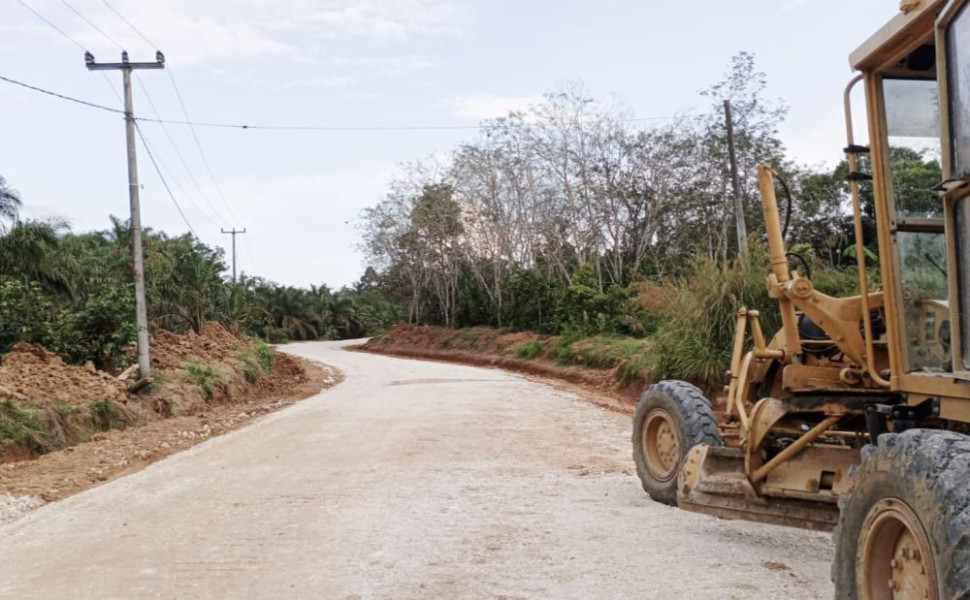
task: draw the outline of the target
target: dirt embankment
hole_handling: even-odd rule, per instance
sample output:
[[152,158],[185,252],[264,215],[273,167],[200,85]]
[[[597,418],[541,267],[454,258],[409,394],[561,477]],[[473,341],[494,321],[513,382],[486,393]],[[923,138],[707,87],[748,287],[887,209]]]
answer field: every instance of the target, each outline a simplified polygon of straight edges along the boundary
[[247,338],[236,337],[214,322],[200,334],[177,335],[162,331],[152,337],[153,382],[138,393],[129,393],[130,379],[98,371],[90,365],[80,367],[67,364],[40,346],[19,344],[0,361],[0,521],[11,517],[8,513],[65,497],[91,486],[125,474],[313,394],[338,382],[340,375],[335,370],[281,353]]
[[[625,356],[620,344],[613,341],[599,343],[579,341],[567,345],[560,337],[524,332],[513,333],[486,327],[455,329],[434,326],[398,325],[386,334],[372,339],[355,349],[383,354],[501,368],[537,377],[554,384],[564,382],[595,393],[598,398],[590,398],[606,407],[624,412],[631,412],[645,386],[651,383],[648,369],[642,367],[636,355]],[[641,345],[645,343],[629,340]]]

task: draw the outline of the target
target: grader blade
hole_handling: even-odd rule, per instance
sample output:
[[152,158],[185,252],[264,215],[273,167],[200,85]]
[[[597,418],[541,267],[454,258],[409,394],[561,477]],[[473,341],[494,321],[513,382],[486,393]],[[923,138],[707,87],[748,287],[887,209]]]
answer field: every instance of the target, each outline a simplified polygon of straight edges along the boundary
[[683,509],[715,516],[726,519],[738,519],[803,528],[820,531],[831,531],[838,521],[838,508],[835,504],[797,499],[765,497],[758,494],[745,474],[743,452],[738,448],[715,447],[701,444],[689,450],[678,478],[678,506]]

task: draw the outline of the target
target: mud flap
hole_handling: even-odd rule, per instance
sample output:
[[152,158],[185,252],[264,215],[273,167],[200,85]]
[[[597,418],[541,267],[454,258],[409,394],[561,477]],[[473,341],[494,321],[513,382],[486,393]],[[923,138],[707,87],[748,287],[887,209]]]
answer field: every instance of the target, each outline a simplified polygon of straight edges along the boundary
[[741,449],[724,447],[713,447],[701,444],[694,447],[688,452],[678,477],[678,506],[682,509],[711,515],[726,519],[737,519],[796,527],[820,531],[832,531],[838,519],[838,508],[834,504],[787,498],[772,498],[759,495],[751,484],[744,471],[744,457]]

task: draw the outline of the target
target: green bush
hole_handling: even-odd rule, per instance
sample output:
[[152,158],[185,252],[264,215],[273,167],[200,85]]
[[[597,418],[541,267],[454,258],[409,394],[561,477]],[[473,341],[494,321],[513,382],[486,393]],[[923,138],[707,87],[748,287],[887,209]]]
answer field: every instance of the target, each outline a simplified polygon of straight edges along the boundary
[[52,303],[39,284],[32,282],[25,283],[18,280],[10,280],[0,283],[0,353],[5,353],[16,343],[22,341],[46,345],[50,345],[54,338],[54,312]]
[[520,344],[516,349],[515,357],[521,359],[533,359],[541,355],[544,350],[543,344],[538,340],[529,340]]
[[124,360],[128,345],[135,340],[137,330],[132,318],[134,311],[134,299],[130,289],[105,286],[89,297],[80,309],[62,311],[58,318],[52,349],[70,362],[80,364],[90,360],[98,369],[111,370],[121,365]]

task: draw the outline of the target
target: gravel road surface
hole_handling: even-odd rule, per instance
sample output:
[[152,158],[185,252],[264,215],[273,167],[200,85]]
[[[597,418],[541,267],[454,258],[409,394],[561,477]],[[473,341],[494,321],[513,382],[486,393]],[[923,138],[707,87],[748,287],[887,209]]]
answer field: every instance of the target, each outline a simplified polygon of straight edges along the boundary
[[348,352],[338,343],[308,343],[285,346],[286,351],[335,366],[347,375],[343,384],[235,432],[211,440],[131,475],[34,511],[0,529],[0,598],[323,598],[340,600],[382,598],[568,599],[675,598],[831,598],[830,572],[831,536],[787,528],[719,520],[651,503],[632,472],[628,417],[606,411],[571,394],[501,371]]

